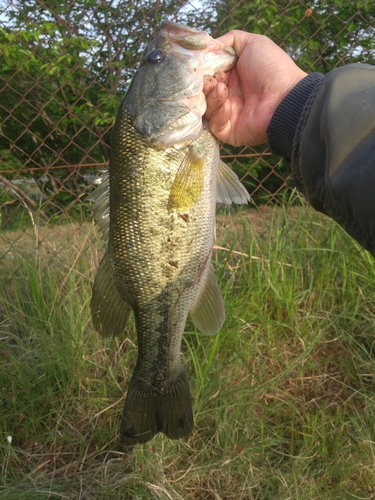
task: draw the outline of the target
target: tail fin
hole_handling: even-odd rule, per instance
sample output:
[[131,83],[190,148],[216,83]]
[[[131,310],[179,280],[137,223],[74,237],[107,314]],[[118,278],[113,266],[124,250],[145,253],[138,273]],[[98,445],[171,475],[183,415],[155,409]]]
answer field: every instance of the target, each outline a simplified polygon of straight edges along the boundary
[[121,441],[124,446],[129,446],[149,441],[157,432],[162,432],[171,439],[177,439],[189,436],[193,428],[193,419],[192,406],[189,383],[185,370],[183,368],[179,376],[171,380],[166,388],[159,390],[149,385],[135,373],[130,382],[123,413],[121,429]]

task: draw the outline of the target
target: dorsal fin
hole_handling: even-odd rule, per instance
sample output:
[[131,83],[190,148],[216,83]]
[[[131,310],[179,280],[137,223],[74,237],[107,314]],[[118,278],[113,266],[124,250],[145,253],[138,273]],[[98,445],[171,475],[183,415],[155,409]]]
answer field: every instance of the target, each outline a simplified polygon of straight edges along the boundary
[[99,230],[102,234],[102,238],[105,243],[105,246],[107,246],[109,234],[109,175],[108,170],[103,170],[100,177],[93,182],[99,186],[91,192],[87,198],[87,200],[93,202],[92,209],[93,217]]

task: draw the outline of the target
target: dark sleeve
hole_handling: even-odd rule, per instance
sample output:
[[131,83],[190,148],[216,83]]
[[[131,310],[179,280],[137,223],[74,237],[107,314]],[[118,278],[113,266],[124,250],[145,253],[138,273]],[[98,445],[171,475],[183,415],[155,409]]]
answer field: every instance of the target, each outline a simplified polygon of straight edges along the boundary
[[334,70],[324,77],[318,74],[309,75],[290,92],[275,111],[267,133],[270,148],[276,153],[291,161],[293,177],[297,187],[315,209],[328,215],[343,226],[348,233],[375,256],[375,66],[362,64],[353,64]]

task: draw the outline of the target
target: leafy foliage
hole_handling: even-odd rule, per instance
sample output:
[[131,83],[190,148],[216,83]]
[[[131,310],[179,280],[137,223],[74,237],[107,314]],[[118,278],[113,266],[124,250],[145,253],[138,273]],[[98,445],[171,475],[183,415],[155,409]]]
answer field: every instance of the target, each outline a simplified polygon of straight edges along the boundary
[[375,3],[371,0],[354,1],[340,0],[314,0],[313,2],[281,0],[255,0],[249,4],[232,0],[222,0],[218,4],[218,23],[220,32],[223,33],[231,29],[243,29],[250,32],[267,35],[288,52],[305,71],[316,71],[324,73],[343,63],[351,63],[356,62],[373,63],[375,55]]
[[[215,36],[234,28],[268,35],[284,48],[304,70],[326,72],[340,64],[359,61],[370,62],[374,61],[375,39],[374,33],[375,5],[371,0],[354,1],[316,0],[311,2],[282,0],[255,0],[250,3],[237,0],[208,1],[200,8],[185,0],[168,0],[164,2],[152,2],[148,0],[77,0],[73,2],[58,0],[0,0],[0,88],[1,92],[0,113],[0,205],[8,207],[18,205],[39,214],[43,219],[70,214],[86,187],[91,175],[109,162],[110,134],[122,96],[133,75],[145,45],[154,35],[161,20],[166,18],[208,30]],[[223,154],[230,157],[233,167],[251,191],[257,190],[275,194],[284,184],[290,168],[266,156],[263,147],[246,150],[226,147]],[[33,193],[28,193],[23,181],[14,188],[13,179],[35,181]]]
[[[180,10],[185,4],[186,0],[172,0],[159,5],[141,1],[127,2],[80,0],[71,4],[57,0],[47,2],[26,0],[12,3],[4,13],[9,18],[6,26],[0,29],[0,86],[2,97],[0,108],[1,133],[0,137],[1,171],[2,180],[21,176],[35,179],[39,189],[39,208],[47,217],[62,211],[75,201],[87,184],[87,176],[108,162],[109,156],[110,132],[122,97],[146,43],[154,34],[156,26],[160,19]],[[35,210],[32,199],[23,197],[20,203]]]

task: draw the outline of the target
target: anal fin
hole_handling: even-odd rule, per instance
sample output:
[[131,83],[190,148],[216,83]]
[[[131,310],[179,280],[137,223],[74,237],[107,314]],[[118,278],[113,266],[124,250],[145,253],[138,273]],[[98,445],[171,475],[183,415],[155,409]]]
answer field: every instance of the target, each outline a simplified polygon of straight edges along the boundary
[[92,319],[95,330],[105,336],[118,335],[122,333],[128,320],[131,310],[130,306],[123,301],[118,292],[115,283],[112,268],[110,264],[109,258],[106,252],[100,264],[95,278],[91,303],[91,307]]
[[205,335],[214,335],[220,330],[225,320],[225,309],[223,297],[219,288],[212,264],[210,264],[210,268],[206,280],[205,284],[195,305],[190,311],[191,317],[196,327]]

